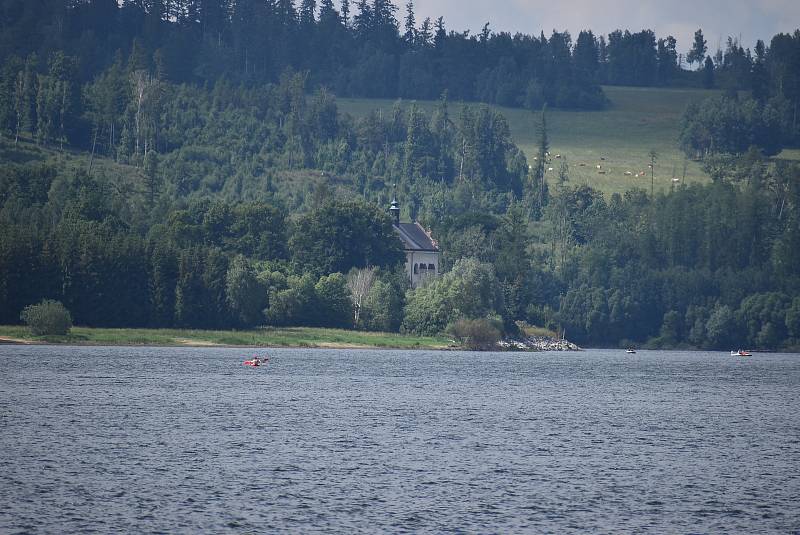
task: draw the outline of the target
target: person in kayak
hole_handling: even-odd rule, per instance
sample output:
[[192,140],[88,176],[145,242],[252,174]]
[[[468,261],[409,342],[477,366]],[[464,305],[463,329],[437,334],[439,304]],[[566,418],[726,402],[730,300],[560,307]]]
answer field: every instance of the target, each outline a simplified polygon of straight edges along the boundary
[[252,366],[258,366],[262,363],[258,356],[254,356],[251,362],[252,362]]

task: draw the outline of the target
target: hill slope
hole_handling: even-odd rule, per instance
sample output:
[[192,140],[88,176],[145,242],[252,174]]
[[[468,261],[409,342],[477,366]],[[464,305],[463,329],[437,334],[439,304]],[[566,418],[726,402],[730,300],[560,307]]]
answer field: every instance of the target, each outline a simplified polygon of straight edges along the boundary
[[[696,162],[688,161],[678,147],[679,122],[681,115],[689,103],[700,100],[715,93],[707,90],[617,87],[608,86],[603,88],[611,103],[608,109],[601,111],[575,111],[551,110],[547,111],[548,131],[552,155],[559,154],[567,159],[571,180],[575,183],[586,183],[607,193],[623,192],[636,187],[650,189],[649,152],[654,148],[658,155],[655,171],[655,189],[668,189],[673,183],[671,178],[676,177],[686,182],[707,181],[708,177]],[[508,121],[514,140],[532,161],[536,152],[537,130],[540,115],[523,109],[499,108]],[[395,101],[362,99],[338,99],[339,110],[361,117],[373,109],[390,110]],[[429,111],[435,106],[435,102],[423,101],[416,104]],[[451,113],[456,118],[462,103],[452,103]],[[560,161],[553,158],[552,166],[557,173]],[[646,177],[632,176],[645,171]]]

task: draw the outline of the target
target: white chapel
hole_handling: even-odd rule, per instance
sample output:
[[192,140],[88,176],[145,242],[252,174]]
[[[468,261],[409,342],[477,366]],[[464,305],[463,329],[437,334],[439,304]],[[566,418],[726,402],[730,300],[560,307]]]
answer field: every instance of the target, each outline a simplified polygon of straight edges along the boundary
[[428,277],[435,277],[439,272],[440,251],[437,243],[423,227],[418,222],[406,223],[400,223],[400,209],[395,195],[391,203],[390,212],[392,217],[394,228],[403,243],[406,259],[406,272],[410,279],[412,288],[416,287]]

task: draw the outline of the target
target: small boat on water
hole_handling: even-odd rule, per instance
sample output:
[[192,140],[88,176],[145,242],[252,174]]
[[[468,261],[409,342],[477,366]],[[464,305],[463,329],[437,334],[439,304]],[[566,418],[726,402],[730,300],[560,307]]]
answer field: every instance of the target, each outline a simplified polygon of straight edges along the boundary
[[266,355],[263,359],[256,356],[252,359],[243,361],[243,365],[247,366],[256,367],[268,364],[269,362],[269,357]]
[[631,354],[635,354],[636,352],[637,351],[633,348],[628,348],[627,350],[626,348],[626,353]]
[[752,356],[752,353],[743,350],[739,350],[737,351],[732,351],[730,352],[731,356]]

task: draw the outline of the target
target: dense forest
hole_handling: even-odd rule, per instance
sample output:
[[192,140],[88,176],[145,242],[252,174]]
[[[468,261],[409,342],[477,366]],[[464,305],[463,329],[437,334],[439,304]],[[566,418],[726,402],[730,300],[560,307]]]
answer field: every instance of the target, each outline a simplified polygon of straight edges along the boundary
[[[312,325],[425,333],[443,332],[460,318],[491,318],[512,333],[518,320],[551,328],[582,344],[774,348],[800,345],[800,164],[771,157],[783,147],[796,145],[800,34],[774,36],[769,47],[759,44],[753,57],[731,39],[727,52],[708,60],[701,33],[687,58],[701,70],[682,70],[673,39],[656,39],[652,32],[613,32],[607,39],[582,31],[574,45],[567,33],[533,37],[484,31],[479,37],[445,30],[443,21],[415,23],[410,1],[402,31],[395,6],[380,0],[349,3],[270,1],[59,2],[3,0],[0,21],[0,323],[18,323],[22,308],[47,297],[63,302],[80,325],[220,328],[268,325]],[[689,156],[701,158],[712,182],[658,193],[637,190],[610,197],[571,180],[567,161],[549,160],[546,106],[593,107],[606,105],[599,83],[717,85],[725,91],[686,112],[680,143]],[[405,219],[421,220],[442,247],[444,275],[412,291],[400,267],[403,257],[386,211],[395,186]],[[458,99],[534,107],[541,118],[537,156],[530,161],[514,143],[503,115],[488,106],[453,104]],[[355,118],[339,112],[335,95],[439,98],[431,114],[412,104]]]
[[309,88],[325,87],[339,96],[436,99],[447,89],[452,100],[471,100],[537,109],[544,105],[593,109],[607,105],[600,84],[650,86],[701,86],[752,91],[760,99],[770,78],[778,84],[788,100],[796,104],[800,95],[796,35],[776,35],[768,45],[759,40],[752,51],[731,37],[717,52],[710,51],[700,29],[689,51],[680,51],[673,36],[656,36],[652,30],[617,30],[603,37],[585,29],[575,39],[567,32],[553,31],[549,36],[493,31],[488,22],[478,35],[447,28],[444,18],[416,20],[413,0],[408,0],[402,11],[389,0],[319,0],[33,0],[1,0],[0,5],[0,61],[26,61],[35,72],[45,72],[50,56],[59,51],[77,60],[69,73],[71,83],[85,84],[122,58],[135,57],[135,68],[155,73],[160,81],[212,85],[221,78],[235,85],[274,82],[288,69],[309,73]]

